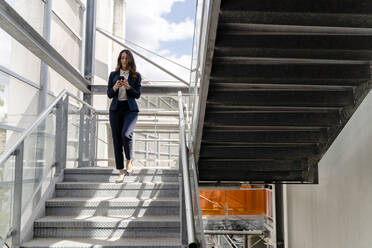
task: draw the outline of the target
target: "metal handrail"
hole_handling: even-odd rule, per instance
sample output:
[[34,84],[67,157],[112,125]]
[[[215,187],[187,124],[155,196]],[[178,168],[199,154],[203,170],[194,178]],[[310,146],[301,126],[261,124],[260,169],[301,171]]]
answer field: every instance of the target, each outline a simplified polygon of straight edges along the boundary
[[192,71],[192,69],[188,68],[183,65],[163,56],[148,49],[144,47],[137,44],[136,43],[122,37],[120,37],[111,33],[103,28],[99,28],[101,29],[105,31],[105,32],[109,34],[113,37],[124,40],[129,43],[131,43],[135,46],[140,48],[154,55],[170,62],[189,71]]
[[[37,116],[36,120],[31,123],[29,127],[24,130],[13,145],[2,154],[0,156],[0,165],[5,164],[9,157],[15,155],[14,180],[14,187],[13,202],[13,223],[11,227],[13,231],[9,234],[12,239],[12,244],[16,247],[20,245],[21,235],[22,191],[24,181],[22,177],[23,175],[24,147],[25,139],[30,136],[33,132],[45,122],[50,113],[53,113],[55,107],[56,109],[56,130],[61,131],[61,134],[56,139],[55,152],[61,150],[68,145],[63,143],[67,142],[67,120],[66,116],[68,108],[69,100],[68,102],[70,96],[80,102],[83,106],[92,110],[92,112],[96,111],[93,107],[72,94],[65,90],[61,91],[51,104],[39,115]],[[62,168],[62,164],[66,161],[66,157],[62,155],[56,156],[56,161],[54,165],[56,167],[55,176],[58,176]],[[37,192],[42,184],[40,183],[31,197],[32,200]],[[54,166],[53,165],[47,169],[49,170]]]
[[12,235],[13,231],[14,230],[10,228],[4,239],[0,236],[0,248],[2,248],[4,245],[9,248],[11,247],[6,243],[6,239],[7,241]]
[[187,227],[188,247],[196,247],[195,231],[194,222],[193,209],[192,205],[191,188],[189,178],[189,169],[188,164],[186,147],[185,130],[185,124],[183,107],[182,98],[182,94],[179,90],[178,94],[179,114],[179,133],[180,137],[179,142],[181,154],[182,167],[183,183],[185,201],[186,221]]
[[67,92],[67,96],[68,95],[76,100],[90,109],[94,112],[97,113],[98,111],[91,105],[82,100],[76,96],[67,91],[66,94]]
[[12,155],[19,145],[23,142],[26,137],[30,135],[30,134],[41,122],[45,120],[47,116],[55,106],[62,98],[65,94],[66,94],[67,90],[63,90],[56,98],[38,117],[26,130],[24,130],[20,136],[14,144],[0,156],[0,165],[2,164]]
[[121,42],[114,37],[113,37],[105,31],[99,28],[97,28],[95,29],[104,35],[118,44],[130,50],[135,54],[143,59],[161,70],[165,72],[174,78],[178,80],[188,86],[189,86],[189,83],[183,79],[174,74],[168,70],[162,67],[156,63],[149,59],[144,56],[138,52],[134,49]]
[[204,233],[210,235],[263,235],[264,233],[264,231],[260,230],[246,230],[242,231],[228,230],[204,230]]
[[37,118],[28,128],[24,130],[15,143],[8,149],[3,153],[0,156],[0,165],[1,165],[12,155],[19,145],[23,142],[25,138],[29,136],[36,127],[46,119],[48,115],[52,110],[65,95],[67,95],[73,98],[89,108],[95,112],[98,112],[95,108],[88,104],[69,92],[66,89],[61,92],[51,104],[40,114]]

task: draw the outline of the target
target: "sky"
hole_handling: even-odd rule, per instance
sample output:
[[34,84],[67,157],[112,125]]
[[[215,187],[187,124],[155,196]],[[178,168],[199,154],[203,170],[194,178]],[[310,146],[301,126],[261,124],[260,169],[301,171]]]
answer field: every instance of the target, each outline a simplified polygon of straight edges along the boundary
[[[194,26],[194,22],[196,7],[196,0],[127,0],[126,11],[126,39],[185,66],[190,69],[191,61]],[[139,58],[135,57],[137,65],[137,69],[145,79],[154,80],[176,80],[171,77],[160,70]],[[189,82],[189,71],[166,61],[141,49],[137,49],[143,54],[156,62],[178,76]]]

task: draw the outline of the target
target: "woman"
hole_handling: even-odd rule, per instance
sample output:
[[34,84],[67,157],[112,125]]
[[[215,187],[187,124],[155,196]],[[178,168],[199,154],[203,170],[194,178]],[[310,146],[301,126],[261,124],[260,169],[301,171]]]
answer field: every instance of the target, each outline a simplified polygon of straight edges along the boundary
[[115,71],[111,72],[109,77],[107,93],[108,97],[113,99],[110,106],[109,113],[109,117],[113,140],[115,157],[116,167],[121,173],[115,182],[118,183],[123,181],[125,175],[124,170],[123,145],[126,159],[126,166],[127,174],[132,174],[132,166],[131,162],[133,146],[132,139],[133,130],[134,130],[138,115],[139,110],[135,99],[140,98],[141,82],[141,76],[136,70],[136,65],[132,53],[128,50],[122,50],[119,54]]

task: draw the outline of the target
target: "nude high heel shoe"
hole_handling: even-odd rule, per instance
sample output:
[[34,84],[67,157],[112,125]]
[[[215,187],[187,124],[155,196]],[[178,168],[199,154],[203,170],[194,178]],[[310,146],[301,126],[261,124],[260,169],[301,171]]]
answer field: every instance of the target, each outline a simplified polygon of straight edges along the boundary
[[125,174],[121,175],[115,180],[115,183],[122,183],[124,180]]

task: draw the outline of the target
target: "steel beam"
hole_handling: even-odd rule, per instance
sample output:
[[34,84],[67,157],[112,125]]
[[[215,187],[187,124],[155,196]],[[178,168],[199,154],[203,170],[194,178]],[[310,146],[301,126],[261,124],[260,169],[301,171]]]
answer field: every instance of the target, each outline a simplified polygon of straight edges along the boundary
[[87,87],[88,81],[82,77],[78,71],[60,54],[30,25],[25,20],[4,0],[0,0],[0,27],[4,30],[16,40],[57,72],[68,81],[80,90],[86,93],[90,93]]
[[217,159],[258,159],[284,159],[293,160],[302,159],[311,156],[315,158],[319,155],[319,150],[317,145],[291,145],[276,146],[272,145],[262,146],[253,145],[249,146],[242,146],[236,145],[232,146],[220,145],[209,145],[205,144],[201,147],[200,154],[200,159],[204,158]]
[[218,57],[230,56],[257,57],[285,58],[316,59],[341,60],[360,60],[367,61],[371,60],[372,56],[372,50],[353,50],[344,48],[344,49],[324,49],[320,48],[316,49],[286,48],[269,47],[262,44],[258,47],[233,47],[230,45],[226,44],[226,46],[221,45],[215,48],[215,56]]
[[304,181],[303,175],[302,171],[296,171],[276,172],[278,171],[270,172],[250,172],[242,171],[244,172],[236,171],[230,171],[227,167],[225,170],[217,171],[213,171],[213,174],[208,168],[207,170],[203,169],[199,169],[199,181],[227,181],[232,182],[232,181],[255,182],[259,182],[272,183],[285,181],[300,182]]
[[[201,142],[203,131],[204,122],[206,110],[206,106],[212,68],[213,61],[214,51],[216,40],[218,23],[220,14],[221,0],[217,0],[209,5],[209,11],[206,13],[209,13],[207,26],[206,30],[200,30],[206,32],[206,37],[205,39],[206,45],[203,56],[202,67],[203,71],[201,73],[202,77],[200,79],[200,91],[199,98],[197,101],[198,105],[196,109],[197,113],[194,120],[198,120],[196,128],[196,132],[194,148],[195,159],[197,164],[199,156],[199,151],[201,146]],[[204,16],[201,17],[204,18]]]
[[341,121],[339,112],[337,110],[333,111],[314,111],[310,112],[294,111],[283,112],[279,111],[207,111],[205,117],[205,126],[210,127],[234,127],[257,126],[269,126],[314,127],[329,127],[339,125]]
[[[228,32],[224,32],[220,34],[216,43],[217,49],[232,48],[242,49],[251,48],[282,49],[294,50],[297,49],[311,49],[327,51],[338,50],[354,50],[358,51],[362,50],[371,51],[372,47],[370,43],[372,39],[372,34],[356,36],[316,34],[309,36],[310,35],[290,34],[281,35],[269,34],[259,34],[255,33],[241,34]],[[244,52],[239,56],[248,56]],[[283,56],[285,59],[291,58]]]
[[326,142],[327,138],[327,132],[326,128],[318,130],[274,130],[233,130],[226,128],[205,128],[204,131],[202,141],[205,144],[268,144],[272,143],[276,144],[281,143],[319,143]]
[[304,90],[294,89],[290,90],[278,89],[245,89],[241,87],[236,88],[226,87],[219,85],[211,85],[209,90],[208,99],[208,103],[232,106],[284,106],[307,107],[343,107],[347,105],[354,105],[354,95],[352,89],[346,90]]
[[308,26],[294,25],[288,25],[266,24],[237,23],[224,23],[219,25],[219,28],[223,29],[226,31],[230,31],[235,34],[275,34],[279,35],[296,34],[314,35],[321,34],[330,35],[328,34],[337,35],[355,35],[353,36],[362,35],[372,35],[372,28],[335,27]]
[[299,1],[293,0],[283,0],[279,2],[272,0],[263,1],[259,0],[253,0],[249,1],[224,1],[220,8],[225,11],[229,10],[248,11],[275,11],[294,12],[317,13],[330,13],[335,14],[339,13],[348,14],[368,14],[372,13],[372,2],[368,0],[353,1],[345,0],[330,1],[328,0],[321,0],[314,4],[313,2],[304,0]]
[[234,78],[257,79],[261,78],[270,79],[289,79],[296,80],[301,84],[301,80],[314,79],[338,79],[361,80],[367,81],[369,78],[369,64],[358,65],[360,64],[330,64],[326,65],[322,64],[302,64],[304,65],[296,64],[275,64],[263,65],[241,64],[234,64],[214,63],[213,66],[212,77],[231,77],[231,73],[233,72]]
[[290,25],[313,26],[343,27],[366,28],[372,27],[372,19],[370,15],[350,14],[340,13],[340,14],[301,12],[302,13],[297,12],[261,11],[250,11],[252,10],[245,11],[238,10],[234,11],[223,11],[221,17],[221,23],[244,23],[267,24],[269,23],[279,25]]
[[[222,172],[227,170],[233,173],[239,173],[239,171],[243,173],[268,172],[272,172],[299,171],[307,170],[308,164],[306,159],[298,160],[287,160],[261,159],[263,160],[255,159],[208,159],[200,158],[198,166],[200,170],[208,170],[212,173],[217,172]],[[228,167],[225,166],[228,162]]]

